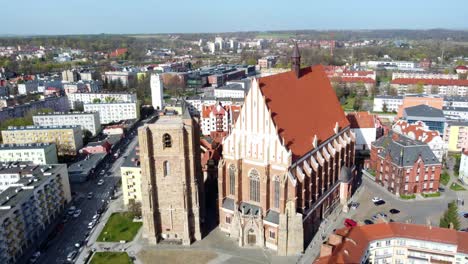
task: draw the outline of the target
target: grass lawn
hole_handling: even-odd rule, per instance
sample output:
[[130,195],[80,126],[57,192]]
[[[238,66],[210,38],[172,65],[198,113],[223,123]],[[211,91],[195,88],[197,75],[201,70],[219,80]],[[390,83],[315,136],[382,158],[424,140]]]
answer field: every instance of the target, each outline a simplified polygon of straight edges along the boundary
[[440,192],[436,192],[434,193],[422,193],[422,196],[425,198],[436,197],[440,197],[441,193],[440,195]]
[[466,189],[462,186],[457,183],[452,183],[452,186],[451,184],[450,189],[454,190],[455,191],[465,191]]
[[99,242],[118,242],[122,240],[128,241],[132,241],[135,236],[142,225],[142,222],[133,222],[133,214],[126,212],[122,213],[113,213],[107,222],[105,226],[99,236],[97,240]]
[[90,262],[90,264],[110,264],[108,263],[117,264],[132,264],[131,260],[126,252],[96,252],[93,256]]
[[400,194],[400,197],[405,200],[415,199],[416,197],[416,195],[414,194],[408,195]]
[[440,183],[446,186],[448,183],[450,179],[450,176],[447,171],[444,170],[440,177]]
[[346,98],[345,104],[342,105],[343,109],[346,111],[354,111],[353,107],[355,99],[354,97],[350,97],[350,96]]

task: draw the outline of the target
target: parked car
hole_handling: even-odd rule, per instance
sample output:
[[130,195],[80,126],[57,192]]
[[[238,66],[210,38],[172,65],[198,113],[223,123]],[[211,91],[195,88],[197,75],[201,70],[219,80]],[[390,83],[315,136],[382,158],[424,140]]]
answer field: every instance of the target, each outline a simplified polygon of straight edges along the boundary
[[78,209],[74,212],[73,216],[74,218],[78,218],[80,216],[81,212],[81,211],[82,210]]
[[87,197],[88,199],[92,199],[93,197],[93,192],[89,192]]
[[364,223],[367,225],[373,224],[375,223],[371,220],[367,219],[363,221],[365,222]]
[[97,184],[99,186],[103,185],[104,184],[104,180],[102,179],[100,179]]
[[468,213],[464,213],[463,216],[464,218],[468,218]]
[[400,213],[400,211],[396,209],[391,209],[388,211],[392,214],[396,214]]
[[71,252],[67,255],[67,261],[72,262],[75,258],[77,254],[77,251],[75,250]]
[[105,174],[105,170],[101,170],[100,173],[101,176]]
[[75,206],[71,206],[68,210],[68,212],[67,210],[68,215],[73,215],[76,209],[76,207]]
[[350,208],[354,210],[358,208],[360,204],[357,202],[353,202],[350,204]]
[[354,221],[354,220],[347,218],[346,218],[344,222],[344,225],[347,227],[352,227],[357,226],[357,222]]
[[379,206],[385,204],[385,201],[384,200],[380,200],[375,202],[374,201],[374,205]]
[[372,220],[375,221],[379,219],[379,217],[376,213],[376,215],[372,216]]
[[100,215],[99,214],[95,214],[92,218],[93,222],[95,219],[97,221],[99,219]]
[[374,203],[383,200],[379,197],[373,197],[372,199],[372,203],[373,201]]
[[444,192],[446,190],[444,188],[440,187],[438,188],[439,192]]
[[383,217],[381,218],[386,218],[387,216],[385,213],[381,212],[377,214],[379,215],[377,216]]
[[34,253],[29,260],[29,263],[36,263],[39,258],[41,254],[38,250],[37,252]]
[[90,229],[94,228],[95,224],[96,226],[97,221],[95,220],[91,221],[88,225],[88,229]]
[[78,241],[78,242],[74,244],[75,248],[79,249],[83,244],[83,241]]

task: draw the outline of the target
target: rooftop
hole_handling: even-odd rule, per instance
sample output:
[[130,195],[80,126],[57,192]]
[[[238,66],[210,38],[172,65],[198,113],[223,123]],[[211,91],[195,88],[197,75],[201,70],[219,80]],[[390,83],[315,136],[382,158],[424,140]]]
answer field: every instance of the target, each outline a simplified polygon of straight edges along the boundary
[[72,164],[68,167],[68,171],[70,175],[78,174],[82,174],[87,175],[94,169],[107,154],[105,153],[93,153],[95,154],[90,154],[81,158],[80,160]]
[[35,116],[53,116],[57,115],[57,116],[61,115],[65,115],[69,116],[74,115],[94,115],[99,112],[82,112],[77,111],[73,112],[57,112],[43,113],[41,112],[34,115]]
[[376,128],[376,116],[367,112],[352,112],[347,114],[347,118],[351,125],[351,128]]
[[407,116],[414,117],[422,117],[441,118],[445,118],[443,111],[439,109],[422,104],[416,106],[408,107],[403,110],[404,112],[404,116],[409,117]]
[[137,168],[140,167],[140,163],[139,156],[137,153],[138,146],[134,149],[133,149],[125,159],[121,167],[133,167]]
[[244,89],[241,84],[236,83],[233,83],[223,86],[215,88],[215,90],[237,90],[244,91]]
[[61,129],[59,130],[66,129],[71,129],[80,128],[80,126],[78,125],[63,125],[61,126],[9,126],[7,130],[7,131],[24,130],[54,130]]
[[457,246],[457,252],[468,254],[468,232],[462,232],[451,229],[442,228],[423,225],[410,224],[393,222],[394,223],[383,223],[368,225],[358,226],[350,228],[343,228],[336,231],[336,234],[344,238],[341,243],[334,246],[331,255],[318,258],[314,263],[360,263],[361,259],[371,242],[378,240],[393,238],[403,238],[447,244]]

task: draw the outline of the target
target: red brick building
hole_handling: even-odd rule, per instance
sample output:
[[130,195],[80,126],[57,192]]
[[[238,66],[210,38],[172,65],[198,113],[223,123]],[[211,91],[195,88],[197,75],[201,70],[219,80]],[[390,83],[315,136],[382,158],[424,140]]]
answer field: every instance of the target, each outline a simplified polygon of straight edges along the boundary
[[282,73],[253,80],[251,88],[246,98],[238,118],[231,132],[223,142],[223,156],[218,167],[219,217],[220,229],[238,240],[239,246],[256,247],[266,247],[277,251],[279,255],[294,255],[302,252],[317,231],[321,221],[340,205],[346,208],[353,181],[354,149],[355,137],[322,66],[300,68],[300,55],[296,44],[292,57],[292,71]]
[[386,188],[390,192],[397,195],[403,194],[407,195],[419,193],[424,193],[437,192],[439,187],[439,183],[442,165],[427,144],[417,141],[391,131],[389,134],[372,143],[371,152],[370,168],[375,172],[375,181]]

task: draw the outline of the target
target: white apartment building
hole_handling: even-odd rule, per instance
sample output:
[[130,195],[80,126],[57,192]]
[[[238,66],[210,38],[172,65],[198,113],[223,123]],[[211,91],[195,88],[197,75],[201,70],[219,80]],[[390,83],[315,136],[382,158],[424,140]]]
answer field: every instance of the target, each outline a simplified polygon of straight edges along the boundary
[[132,103],[137,101],[136,94],[128,93],[73,93],[67,95],[71,110],[74,109],[78,106],[88,103],[92,103],[98,100],[102,102],[111,100],[117,102],[132,102]]
[[120,81],[125,87],[132,83],[132,82],[136,80],[137,72],[133,71],[108,71],[110,72],[105,72],[105,79],[109,82],[116,82]]
[[245,98],[246,92],[242,85],[235,83],[231,84],[229,84],[225,86],[215,88],[214,91],[214,96],[218,98]]
[[382,112],[385,104],[387,108],[387,112],[393,112],[393,111],[397,112],[399,107],[403,104],[403,96],[376,96],[374,97],[373,106],[373,111],[376,112]]
[[84,112],[98,112],[100,117],[100,124],[108,124],[114,122],[118,122],[122,120],[135,119],[139,119],[140,110],[137,102],[112,102],[108,103],[88,103],[84,104]]
[[378,67],[388,67],[402,69],[402,70],[407,69],[415,69],[417,68],[417,64],[416,62],[406,61],[366,61],[368,62],[363,62],[362,61],[361,66],[366,66],[366,67],[374,69]]
[[39,166],[16,162],[16,163],[0,164],[0,178],[17,178],[16,182],[12,184],[0,194],[0,222],[3,226],[0,229],[0,263],[17,263],[24,253],[36,250],[41,240],[39,239],[48,236],[47,232],[55,222],[53,221],[61,215],[67,203],[71,202],[71,193],[66,164],[44,165]]
[[[34,164],[42,165],[49,164],[58,164],[57,153],[57,149],[55,144],[51,143],[33,143],[29,144],[0,144],[0,162],[13,162],[20,161],[31,162]],[[0,191],[2,187],[2,184],[0,184]]]
[[98,134],[101,130],[100,116],[98,112],[55,112],[53,113],[39,113],[33,116],[34,125],[41,126],[48,126],[71,125],[79,125],[83,131],[88,130],[94,136]]
[[466,150],[465,148],[461,153],[461,160],[459,170],[459,178],[464,184],[468,184],[468,146]]
[[420,72],[393,72],[392,75],[392,80],[401,78],[406,79],[454,79],[459,79],[458,75],[456,74],[444,74],[440,73]]

